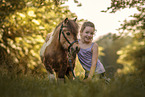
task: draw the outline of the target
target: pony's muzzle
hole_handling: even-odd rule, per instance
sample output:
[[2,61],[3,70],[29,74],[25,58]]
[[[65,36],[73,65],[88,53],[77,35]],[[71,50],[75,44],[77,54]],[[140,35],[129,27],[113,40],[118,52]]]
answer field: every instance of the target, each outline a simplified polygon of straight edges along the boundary
[[71,50],[73,52],[78,53],[80,49],[79,45],[74,45]]
[[70,53],[73,59],[74,58],[75,58],[77,53],[78,53],[80,49],[79,46],[74,46],[76,47],[71,47],[69,54]]

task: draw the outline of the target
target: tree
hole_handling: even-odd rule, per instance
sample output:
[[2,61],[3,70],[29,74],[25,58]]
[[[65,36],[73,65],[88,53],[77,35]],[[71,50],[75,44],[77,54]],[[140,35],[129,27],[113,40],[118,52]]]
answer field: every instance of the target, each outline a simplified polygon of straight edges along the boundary
[[118,63],[123,64],[123,69],[118,72],[119,73],[123,73],[125,74],[135,72],[142,74],[144,74],[145,68],[145,38],[144,41],[139,41],[141,42],[135,41],[133,41],[133,43],[126,46],[127,47],[120,48],[122,49],[117,52],[118,54],[119,55],[120,55],[119,59],[118,60],[117,59]]
[[77,16],[69,11],[67,6],[61,6],[62,3],[56,6],[55,2],[52,0],[4,0],[0,1],[0,52],[0,60],[1,66],[0,64],[1,69],[0,70],[7,72],[7,71],[11,71],[15,73],[16,74],[21,73],[25,74],[30,73],[40,73],[45,71],[39,57],[39,52],[42,45],[47,34],[53,31],[57,24],[67,17],[72,18],[76,17]]
[[[106,12],[110,11],[111,13],[115,13],[117,11],[121,9],[128,8],[136,8],[138,11],[138,13],[136,13],[132,16],[129,16],[133,18],[134,19],[127,21],[128,20],[124,20],[124,24],[123,24],[120,26],[122,27],[117,30],[121,32],[120,36],[124,37],[126,33],[124,32],[131,33],[134,40],[133,40],[131,44],[125,47],[117,53],[120,55],[118,62],[123,64],[124,68],[123,71],[128,66],[132,66],[133,69],[135,67],[134,71],[135,70],[137,72],[143,72],[145,67],[145,61],[144,59],[145,55],[143,51],[144,51],[145,45],[144,38],[145,40],[145,33],[144,35],[145,29],[145,5],[145,1],[143,0],[112,0],[111,2],[111,6],[107,8],[107,10],[102,12]],[[131,70],[128,67],[129,71]],[[127,64],[129,65],[126,65]]]
[[[117,70],[117,69],[122,68],[122,65],[119,63],[117,63],[117,60],[119,56],[117,55],[117,51],[121,49],[123,47],[131,43],[132,39],[130,36],[124,37],[120,37],[120,39],[113,40],[114,34],[108,33],[108,34],[103,36],[99,38],[97,42],[99,46],[103,47],[103,51],[104,55],[105,56],[99,56],[99,58],[105,67],[106,69],[106,73],[107,71],[108,76],[113,77],[115,73]],[[100,53],[98,54],[100,55]]]
[[144,4],[145,6],[145,1],[143,0],[111,0],[111,6],[106,8],[108,9],[104,11],[101,12],[105,12],[116,13],[114,12],[118,11],[122,9],[128,8],[132,9],[130,8],[136,8],[138,11],[138,13],[134,13],[136,14],[129,16],[133,18],[134,19],[127,21],[128,20],[124,20],[124,24],[121,24],[122,27],[118,29],[122,35],[123,33],[124,35],[126,29],[128,33],[132,33],[134,36],[135,37],[139,39],[142,38],[144,38],[144,34],[143,33],[145,29],[145,8]]

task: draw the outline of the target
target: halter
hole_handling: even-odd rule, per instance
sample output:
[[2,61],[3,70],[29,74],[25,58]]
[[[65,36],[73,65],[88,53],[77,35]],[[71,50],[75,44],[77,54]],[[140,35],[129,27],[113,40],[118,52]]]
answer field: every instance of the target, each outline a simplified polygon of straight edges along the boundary
[[61,33],[62,33],[66,41],[69,43],[68,52],[70,52],[70,47],[76,42],[78,42],[78,40],[74,40],[71,44],[70,42],[65,35],[62,29],[64,29],[62,28],[67,26],[63,26],[63,25],[62,23],[59,33],[59,40],[60,42],[60,37]]
[[65,35],[62,29],[64,29],[62,28],[67,26],[63,26],[63,25],[62,23],[59,33],[59,42],[60,40],[60,36],[62,32],[63,36],[69,44],[68,51],[69,53],[68,58],[69,56],[69,61],[68,61],[71,68],[71,71],[74,77],[75,78],[76,78],[74,73],[73,70],[73,66],[71,56],[70,47],[76,42],[78,42],[78,40],[74,40],[71,44],[70,42]]

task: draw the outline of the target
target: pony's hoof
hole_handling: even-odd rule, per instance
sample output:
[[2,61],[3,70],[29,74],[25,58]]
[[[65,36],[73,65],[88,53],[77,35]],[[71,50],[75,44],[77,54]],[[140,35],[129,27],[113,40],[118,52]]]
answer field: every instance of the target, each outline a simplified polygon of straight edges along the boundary
[[48,75],[49,81],[49,82],[53,82],[56,81],[56,78],[54,74],[50,74]]

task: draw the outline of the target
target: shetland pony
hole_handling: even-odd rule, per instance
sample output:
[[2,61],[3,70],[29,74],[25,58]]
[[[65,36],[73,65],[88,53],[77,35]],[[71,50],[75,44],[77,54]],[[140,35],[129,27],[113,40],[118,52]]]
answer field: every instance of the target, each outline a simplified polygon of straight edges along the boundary
[[[40,53],[41,57],[42,60],[45,66],[45,67],[49,74],[49,78],[52,79],[50,78],[54,79],[55,78],[54,73],[55,71],[56,77],[57,78],[65,78],[63,77],[67,76],[72,79],[72,70],[74,69],[75,63],[76,54],[79,50],[78,40],[77,38],[78,30],[78,26],[76,22],[76,19],[72,20],[71,20],[67,18],[65,20],[58,24],[53,33],[50,34],[52,35],[48,35],[49,39],[49,40],[45,42],[45,43],[41,49]],[[69,59],[71,59],[73,67],[72,65],[72,68],[69,64]],[[43,51],[42,49],[43,47]]]

